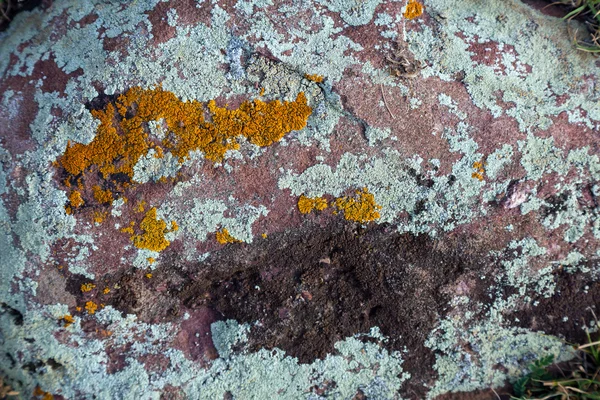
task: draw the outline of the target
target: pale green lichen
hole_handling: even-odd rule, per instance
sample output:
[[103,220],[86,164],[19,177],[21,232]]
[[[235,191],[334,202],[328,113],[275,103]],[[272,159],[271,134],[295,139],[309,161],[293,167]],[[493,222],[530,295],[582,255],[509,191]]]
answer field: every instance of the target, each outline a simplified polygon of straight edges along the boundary
[[[429,66],[422,71],[423,77],[436,76],[449,81],[454,73],[465,73],[463,81],[476,106],[489,110],[495,117],[505,114],[516,118],[522,131],[547,128],[552,122],[551,118],[562,112],[578,109],[585,110],[587,118],[579,117],[591,126],[596,126],[600,118],[600,111],[597,106],[599,95],[598,88],[589,85],[584,77],[594,68],[594,58],[575,49],[567,32],[567,23],[556,18],[546,16],[515,0],[479,3],[472,0],[444,0],[428,4],[427,12],[439,21],[435,30],[427,26],[407,32],[411,49],[418,59],[426,61]],[[494,47],[496,42],[500,51],[506,50],[497,62],[487,64],[473,62],[468,43],[487,43]],[[498,104],[496,96],[499,92],[503,103],[510,104],[505,112]],[[561,104],[558,97],[565,94],[569,95],[567,100]],[[514,46],[514,54],[509,51],[508,46]],[[524,70],[529,65],[530,73]],[[550,65],[546,60],[554,60]]]
[[[546,355],[553,355],[557,361],[565,361],[573,357],[572,349],[554,337],[520,328],[503,327],[496,321],[482,322],[466,328],[460,318],[442,320],[426,342],[426,346],[437,352],[434,368],[440,376],[428,395],[430,399],[447,392],[462,392],[501,387],[505,385],[507,379],[514,380],[527,372],[525,368],[528,364]],[[463,348],[463,344],[468,344],[468,348]]]

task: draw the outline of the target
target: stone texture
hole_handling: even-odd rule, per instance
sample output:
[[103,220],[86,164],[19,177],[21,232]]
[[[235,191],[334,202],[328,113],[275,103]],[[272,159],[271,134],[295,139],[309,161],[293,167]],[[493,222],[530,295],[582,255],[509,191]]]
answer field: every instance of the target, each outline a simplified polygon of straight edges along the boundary
[[[538,1],[425,0],[423,15],[407,21],[404,0],[297,0],[76,1],[52,1],[16,16],[6,31],[0,33],[0,344],[0,375],[26,397],[44,392],[59,398],[416,398],[452,398],[454,392],[471,392],[463,398],[487,398],[489,388],[507,389],[534,359],[549,354],[566,361],[572,354],[564,341],[579,342],[593,322],[598,296],[600,165],[597,140],[600,117],[597,58],[573,48],[570,32],[585,30],[579,22],[560,21],[561,9]],[[197,150],[176,158],[166,144],[181,142],[190,112],[148,122],[139,103],[107,119],[117,136],[133,132],[128,122],[141,117],[139,136],[152,146],[135,164],[135,175],[103,173],[94,163],[81,174],[71,174],[62,160],[68,146],[92,144],[100,129],[100,112],[120,103],[119,97],[138,87],[146,94],[160,87],[182,102],[201,101],[204,121],[222,132],[233,129],[209,109],[250,107],[283,127],[302,116],[268,113],[271,104],[296,101],[302,91],[312,112],[300,130],[286,131],[282,139],[262,148],[248,136],[216,162]],[[302,214],[296,205],[302,195],[328,202],[325,209]],[[136,246],[135,236],[158,240],[161,246]],[[110,192],[113,202],[100,200],[98,188]],[[118,170],[129,146],[112,160]],[[243,126],[266,135],[265,124]],[[376,205],[360,200],[358,192],[372,196]],[[75,191],[83,197],[80,206],[71,197]],[[115,151],[115,141],[101,151]]]

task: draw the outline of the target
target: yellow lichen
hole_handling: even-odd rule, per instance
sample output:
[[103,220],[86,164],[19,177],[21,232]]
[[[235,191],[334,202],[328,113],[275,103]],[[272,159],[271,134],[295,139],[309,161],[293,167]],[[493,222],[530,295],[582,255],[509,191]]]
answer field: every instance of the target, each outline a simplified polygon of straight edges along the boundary
[[[109,103],[104,109],[91,111],[93,117],[100,121],[94,140],[88,144],[74,143],[69,142],[63,155],[58,159],[58,164],[72,177],[78,177],[78,186],[82,187],[81,178],[86,174],[100,172],[105,181],[111,180],[117,192],[128,186],[129,182],[123,182],[123,174],[133,181],[133,168],[141,156],[147,155],[149,148],[155,148],[155,157],[160,157],[168,150],[183,163],[191,151],[201,150],[210,161],[221,161],[226,151],[239,148],[238,138],[243,136],[256,145],[267,146],[282,139],[289,131],[303,129],[312,110],[308,105],[304,93],[300,92],[294,102],[252,100],[243,102],[237,110],[231,110],[217,106],[215,100],[204,104],[197,101],[182,101],[173,94],[159,87],[149,90],[135,87],[120,95],[114,103]],[[147,122],[164,119],[169,134],[159,143],[153,142],[146,131]],[[110,203],[113,199],[113,192],[103,191],[99,187],[94,189],[94,198],[101,203]],[[204,119],[206,108],[211,113],[209,122]]]
[[89,301],[85,303],[85,307],[86,311],[90,314],[95,314],[96,311],[98,307],[96,303],[92,301]]
[[310,213],[314,209],[321,211],[328,207],[327,201],[321,197],[311,198],[301,195],[299,199],[297,204],[298,208],[301,213],[306,214]]
[[422,15],[423,13],[424,8],[423,4],[422,4],[416,0],[409,0],[405,10],[404,14],[403,14],[406,19],[413,19],[418,17]]
[[105,211],[106,212],[98,211],[94,211],[93,216],[93,220],[94,222],[99,224],[103,222],[106,218],[108,215],[109,214]]
[[144,212],[145,210],[146,202],[143,200],[137,204],[135,211],[139,213]]
[[89,292],[95,288],[96,286],[96,285],[90,282],[91,283],[85,283],[80,286],[81,293],[82,292]]
[[363,223],[376,220],[381,216],[377,210],[381,209],[381,206],[376,203],[373,194],[369,193],[367,188],[363,188],[363,190],[357,190],[356,193],[359,198],[348,197],[344,197],[336,199],[335,204],[338,209],[344,211],[344,219]]
[[52,394],[44,391],[38,386],[37,385],[33,392],[33,395],[36,396],[41,396],[41,400],[53,400],[54,398]]
[[59,320],[63,322],[63,326],[66,327],[67,327],[74,323],[74,317],[69,314],[67,314],[60,318],[61,319]]
[[308,80],[318,83],[322,83],[324,81],[324,77],[320,75],[316,74],[305,74],[305,78]]
[[230,235],[230,234],[226,228],[224,228],[220,231],[216,232],[216,239],[220,244],[224,244],[240,242],[241,241],[237,239]]
[[109,190],[103,190],[100,186],[96,185],[94,186],[93,187],[93,193],[94,197],[98,202],[99,203],[112,203],[113,199],[113,195],[111,191]]
[[166,222],[157,218],[157,211],[155,206],[148,211],[140,224],[140,228],[142,229],[143,233],[139,235],[134,235],[131,239],[136,247],[144,249],[147,249],[158,252],[163,250],[171,244],[164,236],[167,231],[166,226]]
[[77,208],[83,205],[84,204],[84,200],[82,199],[81,194],[80,192],[75,190],[76,191],[71,192],[69,196],[70,205],[75,208]]
[[482,161],[478,161],[473,163],[473,167],[476,171],[472,173],[471,177],[480,180],[478,181],[483,181],[484,179],[485,168],[484,167],[485,163]]
[[268,237],[267,233],[262,233],[261,235],[263,239],[266,239]]

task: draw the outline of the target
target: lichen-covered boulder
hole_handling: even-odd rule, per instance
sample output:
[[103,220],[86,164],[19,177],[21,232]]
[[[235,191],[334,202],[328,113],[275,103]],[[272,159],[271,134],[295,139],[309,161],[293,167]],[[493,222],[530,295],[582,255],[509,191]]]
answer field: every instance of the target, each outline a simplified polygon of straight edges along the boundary
[[523,376],[530,361],[550,354],[558,361],[573,357],[567,342],[582,341],[599,298],[600,189],[598,60],[573,47],[568,22],[516,0],[492,1],[456,0],[292,0],[72,1],[48,1],[32,11],[18,14],[0,37],[0,376],[25,398],[103,399],[330,398],[433,398],[446,393],[498,388]]

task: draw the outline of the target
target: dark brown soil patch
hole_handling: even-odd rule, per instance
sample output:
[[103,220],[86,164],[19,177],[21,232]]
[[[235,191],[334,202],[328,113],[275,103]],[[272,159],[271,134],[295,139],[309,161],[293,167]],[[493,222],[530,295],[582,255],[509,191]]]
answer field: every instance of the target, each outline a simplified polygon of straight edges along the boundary
[[472,257],[473,250],[457,244],[441,246],[426,235],[399,234],[391,227],[376,225],[365,228],[342,221],[324,228],[306,226],[299,231],[279,235],[250,245],[234,244],[215,254],[203,265],[193,281],[185,286],[178,296],[187,308],[207,306],[222,314],[223,318],[254,324],[250,336],[253,349],[279,347],[305,364],[334,352],[334,343],[358,333],[365,333],[375,326],[391,339],[386,345],[391,350],[408,350],[403,367],[413,375],[405,391],[410,398],[424,398],[426,385],[435,378],[432,367],[435,361],[433,353],[423,345],[438,319],[444,317],[449,299],[459,283],[467,279],[470,271],[480,271],[484,268],[482,257]]
[[[589,274],[577,273],[570,273],[563,270],[556,275],[556,293],[550,298],[536,298],[537,306],[533,306],[513,314],[518,320],[517,325],[536,331],[540,331],[560,337],[573,344],[583,344],[587,342],[584,326],[594,320],[594,315],[600,318],[600,283]],[[597,266],[597,260],[588,262],[590,270],[594,268],[594,262]]]

